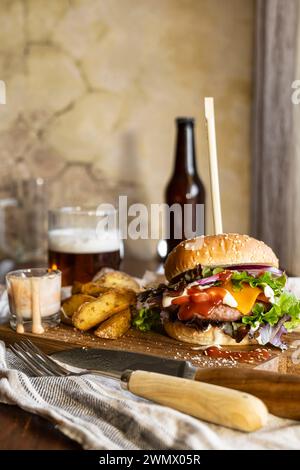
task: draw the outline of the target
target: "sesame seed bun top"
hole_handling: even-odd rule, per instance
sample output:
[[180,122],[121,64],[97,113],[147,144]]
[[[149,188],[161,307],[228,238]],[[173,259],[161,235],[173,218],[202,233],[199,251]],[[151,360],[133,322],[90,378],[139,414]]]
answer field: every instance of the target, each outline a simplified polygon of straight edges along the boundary
[[209,236],[202,236],[182,242],[174,248],[167,258],[165,265],[165,274],[168,281],[170,281],[179,275],[200,265],[210,267],[223,266],[227,266],[239,264],[261,264],[278,267],[278,260],[272,249],[263,242],[247,235],[235,234],[228,234],[224,234]]

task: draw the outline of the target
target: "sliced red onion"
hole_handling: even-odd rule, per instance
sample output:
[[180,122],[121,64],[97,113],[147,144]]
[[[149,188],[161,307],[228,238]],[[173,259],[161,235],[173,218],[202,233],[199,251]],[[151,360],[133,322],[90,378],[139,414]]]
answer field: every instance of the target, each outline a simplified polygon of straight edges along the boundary
[[218,274],[208,277],[202,278],[204,279],[199,279],[194,282],[196,282],[200,285],[205,285],[210,284],[216,282],[220,279],[220,274],[222,273],[218,273]]
[[260,272],[269,272],[275,275],[276,276],[281,276],[283,273],[283,271],[275,267],[267,265],[246,264],[242,265],[234,265],[226,267],[226,269],[230,270],[239,271],[246,271],[251,275],[255,275]]

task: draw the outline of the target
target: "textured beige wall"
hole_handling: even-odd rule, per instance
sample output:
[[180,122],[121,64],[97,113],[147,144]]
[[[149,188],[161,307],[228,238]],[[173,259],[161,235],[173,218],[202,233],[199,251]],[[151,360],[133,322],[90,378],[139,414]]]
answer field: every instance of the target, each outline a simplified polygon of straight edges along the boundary
[[214,96],[217,116],[217,130],[224,224],[225,230],[244,232],[248,230],[249,208],[249,148],[254,0],[4,0],[0,0],[0,79],[6,80],[8,104],[0,109],[1,176],[22,172],[51,179],[52,203],[100,199],[118,192],[129,193],[132,200],[160,202],[172,168],[174,140],[174,118],[178,115],[194,115],[197,119],[197,143],[199,172],[209,187],[207,146],[203,113],[203,96]]

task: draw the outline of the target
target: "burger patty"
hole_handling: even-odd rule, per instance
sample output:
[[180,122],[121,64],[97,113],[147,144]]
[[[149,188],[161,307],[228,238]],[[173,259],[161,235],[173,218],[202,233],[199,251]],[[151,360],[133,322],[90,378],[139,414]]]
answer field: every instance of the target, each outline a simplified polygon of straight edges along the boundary
[[197,313],[197,317],[199,317],[205,320],[218,321],[235,321],[239,320],[242,316],[242,314],[235,308],[233,308],[223,304],[220,304],[211,309],[211,310],[207,316],[203,316],[199,313]]

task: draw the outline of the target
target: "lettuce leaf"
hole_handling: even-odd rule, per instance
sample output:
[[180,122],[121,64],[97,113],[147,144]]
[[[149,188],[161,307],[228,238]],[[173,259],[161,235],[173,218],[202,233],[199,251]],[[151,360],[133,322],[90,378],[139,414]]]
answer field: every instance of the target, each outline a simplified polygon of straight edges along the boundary
[[254,277],[250,275],[245,271],[241,272],[233,272],[231,279],[233,286],[234,290],[241,290],[243,283],[247,283],[252,287],[259,287],[263,289],[264,287],[268,286],[272,288],[274,292],[275,297],[280,296],[285,285],[287,280],[286,274],[283,274],[279,277],[273,277],[271,273],[266,271],[259,276],[258,277]]
[[211,267],[202,267],[202,276],[203,278],[208,277],[210,277],[214,275],[224,271],[225,268],[223,267],[209,268]]
[[159,329],[161,326],[160,311],[159,309],[151,308],[145,308],[145,307],[138,310],[132,321],[132,325],[137,329],[144,332],[149,331],[155,329]]
[[244,324],[249,325],[254,328],[262,324],[269,324],[273,326],[277,325],[282,318],[282,317],[286,316],[286,320],[283,326],[288,330],[293,329],[300,325],[300,300],[298,299],[292,294],[288,292],[283,292],[280,296],[275,298],[275,302],[268,311],[265,304],[257,302],[253,307],[251,315],[243,316],[242,321]]

